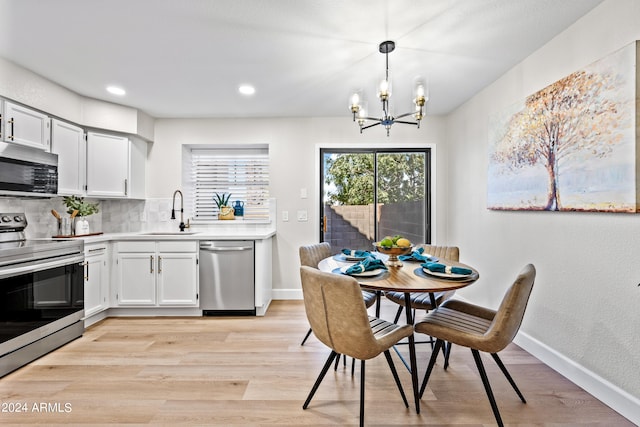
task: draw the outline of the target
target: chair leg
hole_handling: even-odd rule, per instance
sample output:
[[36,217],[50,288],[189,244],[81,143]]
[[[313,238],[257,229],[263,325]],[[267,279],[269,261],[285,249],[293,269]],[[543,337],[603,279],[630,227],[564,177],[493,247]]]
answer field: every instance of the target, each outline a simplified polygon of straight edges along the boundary
[[409,406],[408,402],[401,383],[399,378],[389,350],[385,350],[384,354],[392,373],[397,386],[399,390],[404,403],[406,408],[410,407]]
[[442,339],[437,339],[435,345],[434,349],[431,356],[428,367],[425,374],[419,393],[419,397],[422,398],[424,392],[429,379],[431,373],[435,364],[438,354],[444,343]]
[[[335,361],[334,371],[337,371],[341,357],[340,359],[340,355],[339,354]],[[346,355],[342,355],[342,358],[344,367],[346,367]]]
[[364,415],[365,393],[365,360],[361,360],[361,370],[360,393],[360,427],[364,427]]
[[400,305],[399,304],[393,323],[396,324],[398,324],[397,323],[404,308],[404,306]]
[[496,421],[499,427],[503,427],[503,423],[500,414],[491,388],[489,382],[487,375],[478,350],[474,349],[471,349],[475,362],[483,383],[485,390],[490,402]]
[[351,370],[351,374],[352,378],[354,376],[355,368],[355,358],[352,358]]
[[490,353],[496,363],[503,373],[523,403],[527,403],[524,397],[517,386],[515,382],[504,365],[499,357],[496,353]]
[[332,363],[334,358],[339,355],[334,351],[332,351],[329,356],[323,367],[321,372],[313,386],[304,404],[303,405],[303,409],[306,409],[319,386],[326,374]]
[[445,348],[444,355],[445,357],[444,370],[448,370],[447,369],[449,365],[449,359],[452,346],[451,342],[447,342]]
[[308,338],[312,332],[312,330],[310,327],[307,333],[302,341],[300,345],[303,346]]

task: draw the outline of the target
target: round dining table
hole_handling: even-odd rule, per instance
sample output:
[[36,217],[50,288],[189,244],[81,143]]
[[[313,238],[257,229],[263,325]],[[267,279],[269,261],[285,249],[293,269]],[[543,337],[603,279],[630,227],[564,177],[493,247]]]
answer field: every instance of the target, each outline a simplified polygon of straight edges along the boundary
[[[416,292],[429,293],[432,307],[437,307],[435,293],[459,289],[466,287],[477,281],[479,277],[478,271],[472,267],[459,262],[444,259],[440,259],[436,262],[450,266],[468,268],[473,273],[466,275],[460,275],[432,272],[422,267],[420,262],[403,261],[401,266],[387,266],[387,270],[383,270],[376,272],[364,272],[358,275],[352,275],[358,282],[363,289],[376,291],[379,299],[382,292],[404,292],[406,319],[407,324],[413,325],[414,321],[412,311],[410,294]],[[340,253],[323,259],[318,265],[319,270],[336,274],[346,274],[345,269],[357,262],[349,259]],[[412,334],[408,339],[410,366],[416,411],[420,414],[420,407],[415,344],[415,339]],[[386,263],[389,256],[376,252],[372,254]],[[379,303],[375,314],[379,317]]]

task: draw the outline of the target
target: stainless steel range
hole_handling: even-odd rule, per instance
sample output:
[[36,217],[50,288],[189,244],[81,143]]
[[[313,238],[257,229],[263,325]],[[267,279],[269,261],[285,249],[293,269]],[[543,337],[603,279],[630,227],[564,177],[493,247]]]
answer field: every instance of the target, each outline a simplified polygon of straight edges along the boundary
[[0,213],[0,377],[81,336],[84,331],[84,268],[83,242],[79,240],[29,240],[25,238],[25,230],[27,223],[24,213]]

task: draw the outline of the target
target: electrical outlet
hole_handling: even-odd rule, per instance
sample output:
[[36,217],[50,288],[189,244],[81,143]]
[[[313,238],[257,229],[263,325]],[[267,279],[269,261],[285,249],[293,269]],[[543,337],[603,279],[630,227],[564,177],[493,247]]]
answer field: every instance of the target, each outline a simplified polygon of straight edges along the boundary
[[288,211],[282,211],[282,221],[285,222],[289,221],[289,215]]
[[306,222],[308,219],[307,211],[305,210],[298,210],[297,213],[297,218],[298,222]]

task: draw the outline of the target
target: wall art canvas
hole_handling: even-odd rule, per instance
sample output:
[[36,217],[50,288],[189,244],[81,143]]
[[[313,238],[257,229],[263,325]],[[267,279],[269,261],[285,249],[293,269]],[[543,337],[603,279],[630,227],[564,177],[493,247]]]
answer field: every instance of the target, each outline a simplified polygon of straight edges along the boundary
[[591,211],[608,212],[638,212],[638,153],[636,129],[637,123],[637,75],[638,41],[594,63],[563,78],[528,97],[522,102],[491,116],[489,122],[488,209],[499,210]]

